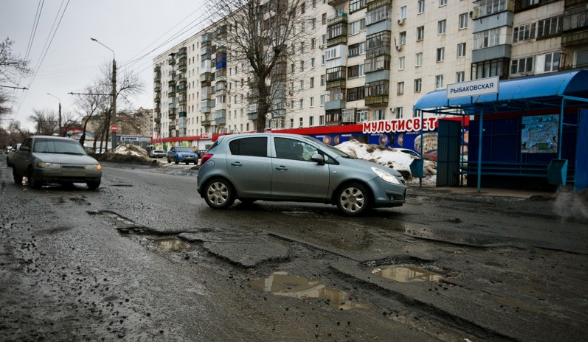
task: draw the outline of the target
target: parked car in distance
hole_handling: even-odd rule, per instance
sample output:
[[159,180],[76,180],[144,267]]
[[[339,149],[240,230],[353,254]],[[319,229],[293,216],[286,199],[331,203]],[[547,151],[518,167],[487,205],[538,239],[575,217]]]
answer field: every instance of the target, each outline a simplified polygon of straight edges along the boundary
[[170,163],[173,161],[177,164],[181,162],[185,162],[187,166],[191,162],[197,165],[198,161],[198,157],[194,151],[190,148],[185,146],[174,146],[168,151],[167,156],[167,162]]
[[417,152],[413,150],[405,148],[395,148],[395,150],[402,152],[416,158],[420,158],[420,154]]
[[27,176],[30,187],[37,188],[49,183],[60,183],[64,185],[75,183],[86,183],[89,189],[95,189],[100,186],[102,174],[101,166],[95,159],[88,155],[78,141],[68,138],[53,136],[32,136],[24,140],[20,148],[14,155],[12,160],[13,166],[13,179],[16,184],[22,184],[23,177]]
[[396,170],[363,160],[355,159],[343,152],[312,137],[292,134],[263,133],[221,136],[202,158],[197,178],[197,190],[211,208],[224,209],[230,207],[236,198],[243,202],[250,203],[258,200],[326,203],[336,205],[343,214],[353,216],[362,214],[369,208],[402,206],[405,202],[407,187],[403,178]]
[[20,148],[21,144],[22,143],[19,143],[14,145],[8,150],[7,157],[7,164],[8,166],[12,166],[12,160],[15,152]]
[[423,155],[423,159],[434,161],[437,161],[437,150],[432,150],[425,152]]
[[152,158],[162,158],[166,156],[166,153],[162,150],[150,150],[149,152],[149,156]]

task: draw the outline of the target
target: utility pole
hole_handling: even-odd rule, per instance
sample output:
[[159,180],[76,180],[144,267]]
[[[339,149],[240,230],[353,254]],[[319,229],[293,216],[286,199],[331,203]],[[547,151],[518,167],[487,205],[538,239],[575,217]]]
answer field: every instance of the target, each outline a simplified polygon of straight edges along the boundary
[[57,99],[58,99],[59,102],[58,121],[59,135],[61,136],[65,136],[62,126],[62,110],[60,98],[56,96],[49,93],[46,94],[50,96],[51,96]]
[[117,98],[116,89],[116,65],[115,54],[113,50],[96,39],[95,38],[91,38],[92,41],[96,42],[110,50],[113,54],[113,59],[112,82],[112,106],[111,104],[112,111],[110,120],[111,138],[111,147],[113,151],[116,146],[116,129],[112,129],[116,124],[117,120],[116,119],[116,102]]

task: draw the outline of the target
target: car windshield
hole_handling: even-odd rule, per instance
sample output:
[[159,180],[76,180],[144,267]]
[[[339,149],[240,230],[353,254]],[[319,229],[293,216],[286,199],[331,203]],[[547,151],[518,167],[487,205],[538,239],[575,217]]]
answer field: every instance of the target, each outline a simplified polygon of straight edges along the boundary
[[44,139],[36,139],[34,145],[33,152],[38,153],[52,153],[63,154],[84,155],[86,154],[82,146],[77,141],[73,140],[69,141],[65,140],[49,139]]
[[193,150],[188,147],[177,147],[176,150],[176,152],[193,152]]
[[352,157],[346,153],[332,146],[328,145],[317,139],[309,136],[304,136],[304,138],[320,145],[325,148],[325,149],[338,155],[344,158],[348,158],[352,159],[354,157]]

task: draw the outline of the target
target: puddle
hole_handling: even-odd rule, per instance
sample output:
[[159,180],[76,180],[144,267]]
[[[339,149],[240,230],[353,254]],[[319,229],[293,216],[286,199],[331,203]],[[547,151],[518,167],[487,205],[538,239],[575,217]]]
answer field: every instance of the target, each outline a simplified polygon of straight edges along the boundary
[[340,310],[347,310],[357,308],[363,308],[367,309],[371,308],[370,304],[355,302],[351,300],[348,293],[326,285],[320,280],[311,280],[300,276],[292,275],[282,272],[276,272],[267,278],[254,280],[249,283],[277,296],[281,296],[297,298],[316,298],[328,301],[331,307]]
[[185,242],[178,238],[164,238],[160,239],[154,239],[153,242],[158,246],[160,250],[173,251],[181,251],[187,249],[189,246],[189,244]]
[[420,268],[409,266],[382,266],[384,267],[377,268],[372,271],[372,273],[378,276],[398,282],[406,283],[419,282],[436,282],[440,280],[442,276],[426,270]]
[[117,214],[113,212],[107,211],[100,211],[96,212],[87,212],[90,214],[98,217],[103,220],[104,223],[109,224],[113,226],[118,229],[123,228],[128,228],[134,226],[134,222]]

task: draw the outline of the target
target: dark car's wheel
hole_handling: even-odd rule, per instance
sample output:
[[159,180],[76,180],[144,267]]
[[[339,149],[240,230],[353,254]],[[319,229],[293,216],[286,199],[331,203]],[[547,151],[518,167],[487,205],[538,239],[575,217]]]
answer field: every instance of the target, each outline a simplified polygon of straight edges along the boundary
[[15,184],[20,185],[22,185],[23,176],[17,172],[16,168],[13,168],[13,177]]
[[98,188],[100,185],[101,181],[99,179],[98,181],[86,182],[87,186],[90,190],[94,190]]
[[30,187],[34,189],[40,189],[42,185],[41,181],[35,177],[32,167],[29,171],[28,176],[28,182]]
[[179,164],[179,161],[177,157],[175,159],[175,164]]
[[339,210],[344,214],[350,216],[356,216],[361,214],[366,211],[369,206],[369,194],[366,188],[362,185],[358,183],[350,183],[343,186],[338,193],[336,199],[336,204]]
[[167,158],[167,162],[170,163],[171,162],[168,156]]
[[235,194],[231,183],[224,179],[213,179],[206,184],[205,189],[205,195],[204,197],[207,204],[211,207],[215,209],[224,209],[230,207],[234,202],[235,198]]

